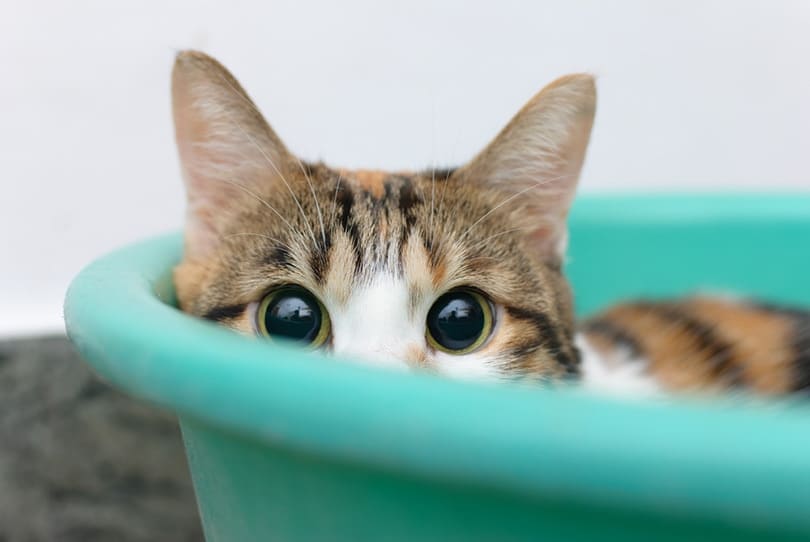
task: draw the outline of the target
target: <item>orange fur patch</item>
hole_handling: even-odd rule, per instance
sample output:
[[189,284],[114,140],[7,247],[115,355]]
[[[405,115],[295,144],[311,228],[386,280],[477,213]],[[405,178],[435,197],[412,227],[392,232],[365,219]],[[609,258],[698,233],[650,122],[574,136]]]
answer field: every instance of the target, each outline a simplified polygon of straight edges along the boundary
[[791,344],[792,324],[789,318],[764,311],[737,303],[710,299],[694,299],[687,305],[703,319],[715,322],[715,332],[733,345],[747,381],[755,391],[763,393],[777,393],[789,391],[792,385],[792,366],[794,355]]
[[[791,321],[787,318],[742,303],[713,298],[692,298],[676,303],[624,304],[613,307],[596,318],[609,322],[624,332],[636,342],[649,362],[649,371],[664,387],[677,390],[698,389],[722,389],[728,386],[733,374],[719,374],[717,368],[717,353],[703,343],[701,336],[682,322],[668,315],[667,310],[673,309],[708,330],[716,341],[726,347],[724,353],[728,361],[728,369],[739,373],[739,381],[761,393],[777,393],[789,391],[791,386],[791,366],[794,356],[791,345]],[[605,353],[616,347],[607,338],[596,333],[588,333],[589,339],[600,352]]]
[[381,199],[384,195],[384,181],[391,174],[381,170],[350,170],[340,169],[339,173],[341,177],[349,181],[355,187],[370,193],[374,198]]

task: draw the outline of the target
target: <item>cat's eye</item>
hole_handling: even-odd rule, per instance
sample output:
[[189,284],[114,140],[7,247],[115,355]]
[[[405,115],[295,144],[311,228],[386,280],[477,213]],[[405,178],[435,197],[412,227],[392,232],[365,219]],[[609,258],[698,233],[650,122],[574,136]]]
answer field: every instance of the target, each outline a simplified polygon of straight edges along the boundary
[[329,337],[331,325],[329,316],[322,304],[317,298],[305,289],[297,286],[288,286],[273,291],[264,298],[257,308],[255,325],[258,333],[268,337],[290,340],[313,348],[317,348],[323,345]]
[[492,309],[490,303],[480,294],[471,290],[454,290],[440,296],[430,309],[427,319],[427,341],[435,349],[458,355],[472,352],[484,343],[491,333],[493,325]]

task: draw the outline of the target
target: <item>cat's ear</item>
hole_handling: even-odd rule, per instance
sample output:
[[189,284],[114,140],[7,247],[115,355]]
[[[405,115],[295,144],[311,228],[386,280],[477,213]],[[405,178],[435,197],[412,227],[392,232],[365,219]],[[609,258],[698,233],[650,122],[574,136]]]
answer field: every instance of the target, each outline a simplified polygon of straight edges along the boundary
[[531,99],[512,119],[487,147],[457,173],[463,180],[502,193],[504,205],[513,210],[512,215],[520,227],[527,232],[530,245],[540,251],[542,257],[557,260],[563,256],[567,240],[566,220],[585,156],[595,112],[596,92],[594,78],[586,74],[576,74],[563,77],[550,84]]
[[183,51],[177,55],[172,74],[172,103],[176,139],[188,202],[186,225],[186,259],[201,260],[214,253],[223,228],[231,215],[246,198],[257,197],[256,192],[276,177],[282,176],[290,158],[288,151],[264,119],[250,98],[233,76],[215,59],[196,51]]

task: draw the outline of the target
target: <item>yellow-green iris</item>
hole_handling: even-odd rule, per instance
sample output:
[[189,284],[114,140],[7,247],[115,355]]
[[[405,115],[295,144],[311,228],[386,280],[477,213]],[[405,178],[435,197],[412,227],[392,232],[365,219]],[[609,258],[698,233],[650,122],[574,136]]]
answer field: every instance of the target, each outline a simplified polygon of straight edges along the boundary
[[427,319],[427,341],[433,348],[445,352],[458,355],[469,353],[475,350],[484,343],[491,333],[493,324],[493,317],[490,303],[480,294],[471,290],[460,289],[451,291],[438,298],[429,311]]
[[259,334],[269,337],[289,340],[314,348],[318,348],[324,344],[329,337],[331,329],[331,323],[328,313],[318,299],[304,288],[293,286],[286,286],[270,292],[262,301],[258,307],[256,315],[256,329]]

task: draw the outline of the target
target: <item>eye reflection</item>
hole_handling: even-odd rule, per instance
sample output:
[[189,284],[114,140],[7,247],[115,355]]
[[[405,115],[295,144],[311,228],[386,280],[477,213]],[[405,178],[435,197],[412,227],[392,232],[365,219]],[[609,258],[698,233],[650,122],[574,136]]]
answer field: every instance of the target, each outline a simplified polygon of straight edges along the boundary
[[437,349],[450,353],[461,354],[470,352],[482,344],[490,334],[492,326],[492,315],[489,303],[479,294],[473,291],[457,290],[442,295],[434,304],[429,312],[427,320],[427,334],[428,342]]
[[330,321],[327,313],[320,302],[308,291],[299,287],[286,287],[269,293],[259,306],[256,316],[258,333],[273,338],[279,338],[318,348],[325,342],[329,335],[330,329]]

